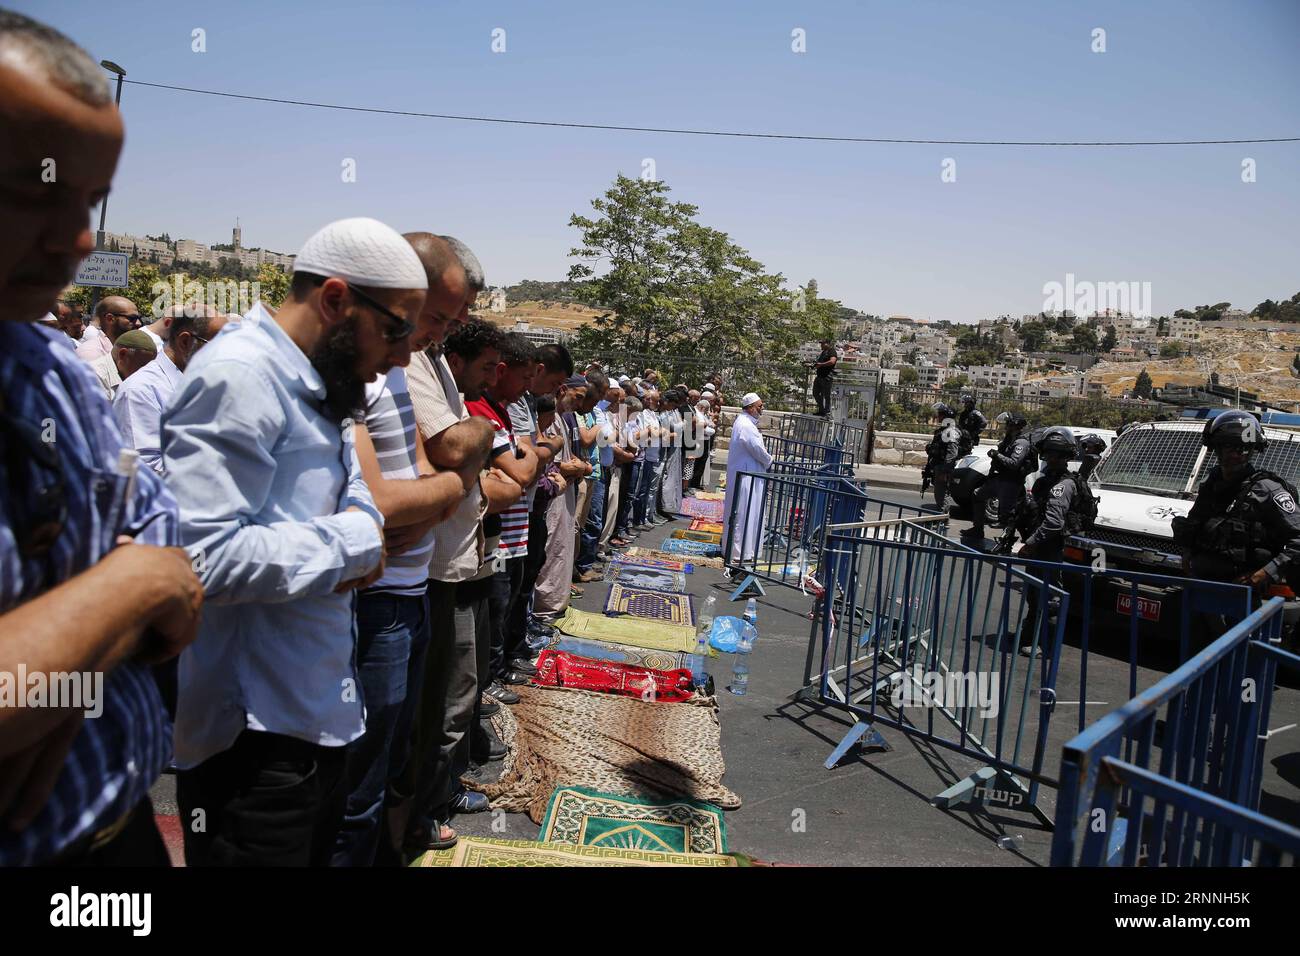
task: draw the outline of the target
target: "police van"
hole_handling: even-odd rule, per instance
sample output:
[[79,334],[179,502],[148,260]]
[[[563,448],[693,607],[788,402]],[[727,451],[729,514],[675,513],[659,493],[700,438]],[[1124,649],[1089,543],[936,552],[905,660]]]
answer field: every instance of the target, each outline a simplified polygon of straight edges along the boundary
[[[1105,568],[1184,577],[1181,555],[1173,542],[1172,520],[1191,511],[1198,489],[1218,457],[1200,443],[1206,419],[1220,410],[1194,412],[1192,418],[1131,425],[1106,450],[1088,482],[1098,500],[1098,514],[1092,531],[1066,538],[1065,559],[1093,565],[1104,555]],[[1094,607],[1126,620],[1133,614],[1151,630],[1162,634],[1177,633],[1181,611],[1177,598],[1182,588],[1139,585],[1136,609],[1129,584],[1113,581],[1095,595]],[[1264,425],[1268,448],[1253,458],[1253,465],[1272,471],[1294,484],[1300,481],[1300,431]]]

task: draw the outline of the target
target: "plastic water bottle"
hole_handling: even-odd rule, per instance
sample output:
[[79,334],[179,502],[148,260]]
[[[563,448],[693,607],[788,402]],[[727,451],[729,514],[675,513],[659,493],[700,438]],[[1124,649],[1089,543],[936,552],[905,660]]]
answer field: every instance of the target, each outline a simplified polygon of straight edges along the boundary
[[729,689],[733,695],[742,696],[747,694],[749,676],[748,655],[741,652],[738,646],[734,659],[732,680]]
[[747,601],[743,615],[743,619],[745,623],[756,626],[757,612],[757,603],[755,597],[750,597]]
[[697,689],[703,688],[707,683],[709,678],[706,668],[709,652],[709,643],[717,600],[716,595],[710,594],[707,598],[699,616],[695,652],[687,658],[687,665],[691,671],[693,686]]

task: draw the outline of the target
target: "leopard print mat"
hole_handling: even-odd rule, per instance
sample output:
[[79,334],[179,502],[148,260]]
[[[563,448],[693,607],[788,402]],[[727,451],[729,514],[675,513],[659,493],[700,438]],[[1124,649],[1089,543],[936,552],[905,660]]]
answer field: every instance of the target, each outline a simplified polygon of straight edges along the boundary
[[525,813],[540,826],[552,793],[557,786],[578,786],[623,796],[690,797],[728,810],[740,807],[741,798],[720,783],[725,770],[720,744],[720,727],[716,699],[700,695],[678,704],[653,703],[584,690],[519,686],[520,703],[501,709],[490,721],[508,750],[496,783],[466,784],[488,796],[493,809]]

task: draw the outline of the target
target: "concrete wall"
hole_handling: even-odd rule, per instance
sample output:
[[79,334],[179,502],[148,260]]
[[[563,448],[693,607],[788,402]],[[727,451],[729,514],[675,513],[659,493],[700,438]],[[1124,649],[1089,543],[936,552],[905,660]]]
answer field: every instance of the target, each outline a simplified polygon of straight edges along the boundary
[[[931,434],[924,435],[913,433],[877,431],[874,435],[874,450],[872,458],[872,464],[897,465],[923,467],[928,459],[924,449],[931,439]],[[981,446],[994,446],[998,443],[994,440],[985,439],[981,441]]]

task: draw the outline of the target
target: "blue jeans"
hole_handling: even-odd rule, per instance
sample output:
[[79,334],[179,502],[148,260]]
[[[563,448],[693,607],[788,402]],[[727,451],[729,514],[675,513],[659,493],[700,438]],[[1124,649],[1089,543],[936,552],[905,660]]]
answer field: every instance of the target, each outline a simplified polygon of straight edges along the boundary
[[575,564],[576,571],[585,572],[591,569],[595,559],[597,546],[604,526],[604,516],[609,484],[609,473],[613,466],[602,466],[600,479],[593,488],[587,520],[583,527],[581,537],[581,548]]
[[652,504],[650,496],[657,468],[661,467],[659,462],[646,460],[640,463],[640,474],[635,486],[636,490],[633,506],[632,522],[633,526],[642,524],[647,521],[652,510]]
[[343,823],[335,841],[331,866],[373,866],[379,842],[387,784],[403,774],[410,752],[410,730],[422,678],[425,654],[429,640],[429,618],[427,597],[365,591],[357,597],[357,665],[365,714],[365,733],[347,746],[343,785],[347,793]]

